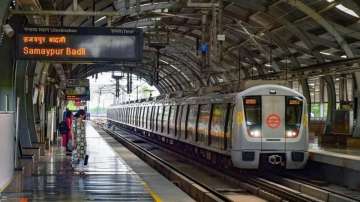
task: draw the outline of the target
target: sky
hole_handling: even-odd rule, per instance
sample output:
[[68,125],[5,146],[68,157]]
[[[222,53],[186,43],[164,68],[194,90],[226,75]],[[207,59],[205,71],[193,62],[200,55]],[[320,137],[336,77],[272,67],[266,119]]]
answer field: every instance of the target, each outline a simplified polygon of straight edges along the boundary
[[[99,74],[97,80],[96,78],[88,77],[90,84],[90,93],[91,97],[88,104],[89,108],[96,108],[97,106],[106,108],[114,103],[115,95],[115,81],[112,77],[112,72],[103,73]],[[126,77],[120,80],[120,84],[123,88],[123,90],[120,90],[120,96],[118,101],[136,100],[137,96],[137,88],[138,90],[138,97],[139,99],[148,97],[150,92],[142,93],[142,89],[147,88],[151,90],[152,96],[156,96],[160,94],[154,86],[150,86],[146,81],[142,80],[138,80],[134,74],[133,76],[133,93],[129,95],[125,92],[126,88]],[[99,100],[100,91],[101,87],[102,91],[101,95]],[[115,75],[120,75],[120,73],[116,71]]]

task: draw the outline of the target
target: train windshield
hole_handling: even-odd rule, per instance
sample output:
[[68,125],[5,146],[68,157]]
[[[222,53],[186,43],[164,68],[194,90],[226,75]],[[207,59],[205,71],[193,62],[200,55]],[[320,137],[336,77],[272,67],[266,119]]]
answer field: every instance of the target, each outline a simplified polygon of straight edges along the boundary
[[257,126],[261,126],[261,117],[262,119],[261,112],[261,97],[259,96],[249,96],[244,98],[244,107],[246,124],[248,127],[251,126],[255,127]]
[[296,127],[296,128],[300,126],[301,122],[303,107],[303,102],[301,98],[299,97],[293,97],[287,96],[286,99],[286,125],[289,127]]

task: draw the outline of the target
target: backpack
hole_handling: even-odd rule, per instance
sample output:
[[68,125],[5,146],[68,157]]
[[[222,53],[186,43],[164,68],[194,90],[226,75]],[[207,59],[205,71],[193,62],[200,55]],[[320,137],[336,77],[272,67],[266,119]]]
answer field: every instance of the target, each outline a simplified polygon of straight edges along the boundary
[[64,121],[60,122],[59,127],[59,133],[62,134],[66,134],[68,132],[68,128],[66,123],[67,122]]

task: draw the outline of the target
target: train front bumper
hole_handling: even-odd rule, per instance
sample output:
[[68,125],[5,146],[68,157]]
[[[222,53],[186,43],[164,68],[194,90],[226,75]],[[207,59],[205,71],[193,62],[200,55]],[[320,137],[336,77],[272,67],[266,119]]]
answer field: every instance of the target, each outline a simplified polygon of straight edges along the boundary
[[236,151],[232,151],[231,156],[232,154],[232,161],[235,167],[246,169],[258,169],[258,168],[271,166],[272,167],[281,167],[287,169],[300,169],[304,168],[307,162],[309,154],[307,151],[270,151],[248,150],[240,150]]

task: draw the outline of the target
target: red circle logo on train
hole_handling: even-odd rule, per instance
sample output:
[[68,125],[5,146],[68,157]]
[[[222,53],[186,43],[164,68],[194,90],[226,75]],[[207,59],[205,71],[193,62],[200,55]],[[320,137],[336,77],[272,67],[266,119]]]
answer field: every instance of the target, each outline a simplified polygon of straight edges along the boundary
[[279,115],[275,114],[271,114],[269,115],[268,115],[266,119],[266,123],[269,128],[274,128],[272,129],[279,128],[281,124],[281,120]]

